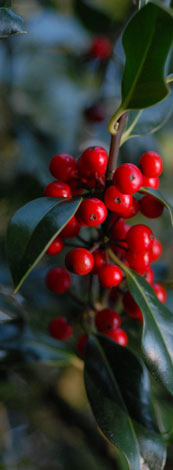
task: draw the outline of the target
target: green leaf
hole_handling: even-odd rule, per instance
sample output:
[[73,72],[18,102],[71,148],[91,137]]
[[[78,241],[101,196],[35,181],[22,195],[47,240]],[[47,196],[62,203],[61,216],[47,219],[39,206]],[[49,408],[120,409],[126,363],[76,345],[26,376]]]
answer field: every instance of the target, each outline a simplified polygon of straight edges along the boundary
[[18,33],[25,33],[23,25],[23,19],[11,9],[9,8],[0,8],[0,39],[3,39],[8,37],[13,34]]
[[154,133],[164,126],[170,117],[172,113],[173,109],[173,91],[165,100],[158,104],[148,109],[137,111],[133,110],[129,112],[128,116],[128,120],[127,127],[123,133],[121,141],[122,146],[129,138],[138,137]]
[[9,224],[7,232],[7,243],[8,259],[14,284],[15,292],[19,289],[24,280],[30,272],[35,266],[43,255],[51,242],[60,232],[74,214],[79,206],[81,199],[77,198],[73,200],[64,201],[64,199],[56,198],[50,198],[42,197],[26,204],[15,213]]
[[173,38],[173,19],[170,13],[163,8],[155,4],[150,2],[136,13],[129,22],[124,32],[122,41],[126,57],[126,62],[122,82],[122,95],[120,107],[117,110],[110,121],[109,128],[110,132],[115,133],[114,125],[117,120],[126,110],[135,109],[143,109],[151,106],[163,100],[169,93],[169,89],[164,77],[164,66]]
[[153,289],[145,279],[133,270],[124,265],[114,253],[109,249],[109,255],[112,260],[122,268],[126,275],[127,282],[129,291],[142,312],[143,316],[143,323],[141,343],[143,356],[148,368],[156,381],[160,381],[169,392],[169,393],[173,394],[173,319],[173,313],[169,311],[167,307],[160,302],[156,296]]
[[100,335],[99,338],[91,337],[87,345],[85,365],[85,381],[88,397],[94,414],[98,424],[102,431],[115,447],[119,449],[125,458],[129,469],[138,470],[145,464],[147,469],[152,469],[157,468],[162,469],[165,461],[165,446],[159,434],[152,404],[151,398],[150,385],[147,371],[142,361],[139,361],[133,353],[126,348],[122,347],[108,338]]
[[74,0],[74,4],[76,13],[87,28],[92,31],[96,33],[98,33],[109,32],[110,30],[111,19],[107,14],[103,12],[92,4],[94,3],[87,0]]
[[158,190],[153,190],[155,189],[142,187],[140,188],[140,192],[144,192],[145,193],[153,196],[158,200],[166,207],[169,212],[170,217],[172,225],[173,225],[173,211],[171,207],[167,201],[166,201],[162,195]]
[[144,358],[149,369],[156,381],[160,380],[170,393],[173,394],[173,362],[172,364],[173,356],[173,314],[168,310],[166,306],[161,303],[156,296],[151,286],[147,283],[143,277],[131,270],[129,270],[126,274],[129,291],[141,310],[143,315],[142,348]]

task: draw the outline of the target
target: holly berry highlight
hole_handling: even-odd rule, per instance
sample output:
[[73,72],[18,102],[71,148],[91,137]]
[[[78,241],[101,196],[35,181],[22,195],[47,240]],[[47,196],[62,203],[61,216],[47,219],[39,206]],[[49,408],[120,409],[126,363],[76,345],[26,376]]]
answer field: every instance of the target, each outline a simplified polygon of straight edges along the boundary
[[[52,256],[56,255],[62,251],[65,246],[71,246],[65,257],[65,267],[55,266],[47,273],[46,282],[48,288],[55,293],[61,295],[66,293],[72,294],[71,288],[73,280],[73,275],[90,277],[88,296],[91,298],[93,280],[96,292],[94,300],[86,302],[84,313],[80,318],[84,334],[79,337],[77,344],[78,355],[84,356],[89,331],[97,331],[108,336],[122,346],[126,346],[129,338],[123,328],[124,319],[128,316],[139,322],[143,322],[142,312],[132,297],[128,289],[123,270],[123,264],[139,273],[153,287],[153,291],[161,302],[166,302],[166,292],[163,286],[154,281],[154,274],[151,264],[157,260],[162,254],[162,244],[154,235],[151,229],[146,224],[146,217],[150,219],[160,217],[163,211],[164,207],[160,201],[152,195],[146,194],[143,188],[157,189],[159,185],[159,177],[163,168],[162,159],[157,153],[152,151],[144,153],[140,158],[138,166],[131,163],[124,163],[114,170],[112,181],[107,181],[106,176],[108,161],[107,152],[100,146],[86,148],[77,162],[71,155],[62,152],[51,159],[49,168],[54,180],[48,184],[44,191],[44,197],[50,197],[72,199],[81,194],[82,201],[77,211],[47,249],[47,255]],[[49,327],[50,335],[59,340],[66,340],[72,335],[75,325],[70,325],[65,317],[57,317],[52,320]],[[139,211],[145,216],[143,223],[133,225],[133,219]],[[80,236],[80,232],[83,227],[83,234],[87,229],[87,237]],[[112,307],[118,303],[119,313]],[[79,296],[78,301],[84,302]],[[130,218],[130,224],[126,222]]]

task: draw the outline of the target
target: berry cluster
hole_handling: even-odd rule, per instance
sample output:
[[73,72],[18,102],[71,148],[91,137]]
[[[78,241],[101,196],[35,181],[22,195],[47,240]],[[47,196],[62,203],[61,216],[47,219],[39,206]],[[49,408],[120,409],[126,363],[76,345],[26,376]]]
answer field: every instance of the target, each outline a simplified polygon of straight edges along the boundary
[[[80,337],[77,344],[77,349],[80,355],[84,355],[87,333],[91,327],[106,335],[123,346],[127,345],[128,339],[126,332],[120,328],[121,322],[121,317],[112,307],[118,299],[122,300],[122,305],[126,314],[142,323],[143,319],[141,310],[135,302],[127,288],[122,269],[112,261],[111,254],[116,255],[118,259],[144,277],[153,288],[156,295],[161,302],[166,302],[166,291],[160,284],[154,282],[154,274],[151,264],[159,258],[162,252],[162,244],[153,234],[150,228],[144,224],[129,225],[126,220],[134,217],[139,211],[148,218],[156,218],[162,214],[163,206],[153,195],[143,195],[142,186],[156,189],[159,185],[159,177],[163,168],[161,156],[154,152],[147,152],[140,157],[139,166],[130,163],[126,163],[119,166],[114,172],[112,181],[106,182],[105,178],[108,161],[107,152],[102,148],[97,146],[88,148],[84,151],[77,162],[71,155],[63,153],[54,156],[50,162],[50,171],[55,180],[46,187],[44,193],[45,197],[54,197],[69,198],[81,194],[83,199],[76,213],[50,245],[47,251],[47,255],[55,255],[68,245],[66,239],[76,238],[80,245],[75,244],[65,257],[65,267],[54,267],[47,273],[46,282],[49,289],[58,294],[70,293],[72,278],[71,273],[81,276],[89,275],[92,282],[93,276],[97,276],[102,294],[106,294],[102,304],[99,298],[94,304],[88,304],[88,323],[85,327],[85,334]],[[73,332],[73,328],[64,317],[56,317],[50,324],[50,334],[57,339],[64,340],[70,337]],[[92,231],[90,241],[78,236],[82,227],[95,227],[95,238]],[[134,193],[139,193],[135,198]]]

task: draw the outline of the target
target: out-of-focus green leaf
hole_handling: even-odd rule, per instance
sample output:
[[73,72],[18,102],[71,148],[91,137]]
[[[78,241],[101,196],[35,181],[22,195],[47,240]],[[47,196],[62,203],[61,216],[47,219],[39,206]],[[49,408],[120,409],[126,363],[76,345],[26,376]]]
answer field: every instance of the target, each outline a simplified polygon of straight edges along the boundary
[[120,116],[127,110],[134,109],[143,109],[151,106],[163,100],[169,93],[169,89],[164,76],[164,66],[173,38],[173,19],[170,13],[163,8],[154,3],[149,3],[138,11],[129,22],[124,32],[122,41],[126,57],[126,62],[122,82],[122,95],[120,107],[116,111],[111,119],[109,126],[110,132],[115,133],[115,123]]
[[128,115],[128,124],[122,136],[121,145],[125,142],[130,138],[135,137],[139,137],[153,133],[157,131],[162,127],[163,127],[170,117],[173,111],[173,93],[172,92],[165,100],[151,108],[143,110],[137,111],[130,111]]
[[81,199],[69,200],[66,201],[62,198],[49,198],[43,197],[29,202],[17,211],[12,218],[9,224],[7,234],[7,245],[9,266],[10,268],[16,293],[26,277],[35,266],[43,255],[51,242],[60,232],[74,214],[79,206]]
[[102,34],[110,31],[111,18],[104,12],[101,10],[92,4],[94,3],[87,0],[75,0],[74,3],[75,6],[75,10],[77,14],[84,24],[88,29],[96,33],[100,33]]
[[25,33],[23,23],[23,19],[11,9],[9,8],[0,8],[0,39],[3,39],[8,37],[13,34],[20,33]]
[[108,338],[101,336],[97,338],[91,337],[87,345],[85,364],[85,381],[88,397],[94,414],[98,424],[105,435],[121,452],[125,458],[129,469],[138,470],[145,464],[147,469],[161,468],[162,470],[165,460],[165,446],[159,434],[152,405],[150,386],[147,370],[141,361],[138,360],[135,355],[126,348],[122,347]]
[[155,189],[142,187],[141,186],[140,191],[153,196],[165,206],[163,207],[166,207],[169,213],[172,225],[173,225],[173,211],[171,207],[167,201],[166,201],[162,195],[158,190],[153,190]]

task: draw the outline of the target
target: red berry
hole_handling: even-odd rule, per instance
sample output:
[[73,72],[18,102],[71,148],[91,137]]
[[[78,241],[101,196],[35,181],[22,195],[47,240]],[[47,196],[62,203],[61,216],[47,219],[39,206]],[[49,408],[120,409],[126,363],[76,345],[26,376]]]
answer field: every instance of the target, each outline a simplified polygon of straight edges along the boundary
[[128,251],[126,256],[127,258],[127,262],[128,262],[130,267],[135,270],[140,274],[144,274],[148,269],[152,260],[152,258],[151,251],[143,251],[137,252],[129,250]]
[[64,247],[64,243],[62,239],[58,236],[58,238],[57,236],[49,246],[46,252],[49,255],[55,255],[59,253],[63,248]]
[[130,228],[130,225],[126,223],[125,222],[123,218],[120,218],[113,226],[110,233],[111,233],[111,237],[114,239],[121,240],[125,240],[126,236],[127,233]]
[[93,253],[94,261],[93,274],[97,274],[99,269],[106,264],[106,254],[105,250],[97,249],[99,250],[97,250]]
[[130,218],[135,217],[139,210],[139,203],[137,199],[133,197],[132,204],[129,209],[128,209],[123,212],[123,217],[126,218]]
[[72,156],[68,154],[64,153],[61,153],[56,155],[52,158],[50,162],[49,169],[51,173],[54,177],[63,181],[67,180],[72,176],[76,166],[76,162]]
[[50,290],[59,294],[63,294],[64,293],[70,288],[71,284],[71,279],[70,275],[66,269],[62,267],[54,267],[56,268],[52,268],[48,273],[46,279],[46,283],[48,287]]
[[164,209],[164,208],[163,204],[154,197],[151,195],[145,195],[140,201],[140,210],[143,215],[149,218],[156,218],[161,216]]
[[117,246],[115,241],[115,243],[111,243],[110,248],[111,246],[112,251],[121,259],[124,261],[124,259],[125,259],[128,248],[128,246],[126,242],[122,241],[120,241],[120,245],[119,246],[119,242]]
[[129,229],[129,230],[126,236],[126,239],[129,249],[137,252],[140,251],[149,250],[151,249],[153,244],[154,236],[151,230],[148,226],[142,224],[138,224],[133,226]]
[[112,264],[110,264],[103,266],[98,272],[98,278],[101,285],[106,288],[111,288],[111,287],[119,285],[121,283],[123,275],[121,270],[119,267]]
[[153,178],[158,177],[162,173],[163,167],[162,159],[161,159],[160,155],[155,152],[151,151],[144,153],[141,157],[139,163],[142,172],[146,177]]
[[154,272],[152,268],[150,267],[146,272],[145,274],[144,272],[144,277],[146,281],[150,284],[153,284],[154,278]]
[[118,214],[123,215],[125,211],[129,209],[132,204],[132,196],[129,194],[124,194],[119,191],[114,185],[112,185],[107,188],[105,192],[104,199],[106,206],[112,211],[117,213]]
[[68,184],[71,190],[72,195],[75,196],[75,195],[79,195],[83,192],[84,188],[82,186],[81,178],[80,180],[78,177],[73,177],[75,178],[71,178],[67,180],[67,184]]
[[119,327],[121,323],[121,319],[118,313],[111,309],[107,308],[106,308],[96,313],[95,322],[96,327],[99,331],[104,333],[107,334],[107,332],[108,332],[113,329],[114,330]]
[[163,250],[161,242],[156,238],[154,238],[152,249],[152,261],[156,261],[161,255],[162,254],[162,250]]
[[108,160],[108,155],[104,148],[97,146],[95,147],[90,147],[88,148],[84,151],[79,159],[77,164],[78,170],[80,176],[87,179],[96,178],[103,176],[105,173]]
[[99,225],[103,223],[107,216],[107,210],[105,204],[99,199],[95,198],[91,198],[89,199],[85,199],[81,204],[78,210],[76,215],[77,219],[82,221],[81,222],[85,225],[90,226],[95,226]]
[[44,191],[44,196],[49,197],[59,197],[70,198],[71,196],[71,192],[70,188],[66,183],[57,181],[54,181],[47,185]]
[[84,114],[86,119],[91,122],[101,122],[104,120],[105,116],[105,111],[104,107],[101,103],[97,103],[95,104],[90,106],[86,108],[85,107]]
[[159,187],[159,178],[157,177],[154,178],[153,176],[152,178],[150,177],[143,176],[143,186],[146,187],[156,189]]
[[94,263],[94,259],[92,253],[90,253],[87,249],[81,248],[75,248],[70,251],[67,254],[65,259],[66,267],[72,272],[79,275],[85,275],[89,273],[93,269]]
[[88,339],[88,335],[86,333],[85,335],[81,335],[78,339],[77,344],[77,351],[80,356],[83,357],[85,356],[86,344]]
[[61,237],[66,238],[72,238],[77,236],[81,228],[81,227],[79,223],[74,216],[69,220],[69,221],[64,228],[60,233]]
[[115,170],[113,177],[113,182],[120,192],[126,194],[132,194],[138,191],[142,185],[143,183],[143,176],[140,170],[136,165],[130,163],[126,163],[121,165]]
[[109,38],[104,37],[100,36],[102,37],[96,37],[93,41],[92,46],[91,44],[90,54],[95,58],[99,58],[97,59],[103,60],[107,59],[111,56],[113,47],[112,44],[112,43]]
[[155,293],[157,297],[161,303],[165,303],[165,302],[167,298],[167,293],[165,289],[162,285],[158,283],[154,283],[152,286]]
[[69,338],[73,333],[73,328],[67,321],[65,317],[56,317],[50,322],[49,327],[49,331],[52,337],[58,340],[65,340]]
[[107,334],[110,338],[122,346],[126,346],[128,342],[128,337],[125,331],[119,328],[115,330],[110,330]]
[[142,313],[140,309],[134,300],[129,292],[126,292],[123,297],[123,305],[125,310],[127,314],[133,318],[135,318],[139,320],[141,323],[143,320]]

